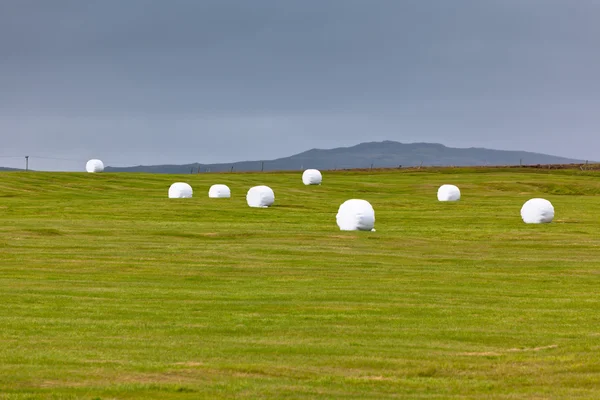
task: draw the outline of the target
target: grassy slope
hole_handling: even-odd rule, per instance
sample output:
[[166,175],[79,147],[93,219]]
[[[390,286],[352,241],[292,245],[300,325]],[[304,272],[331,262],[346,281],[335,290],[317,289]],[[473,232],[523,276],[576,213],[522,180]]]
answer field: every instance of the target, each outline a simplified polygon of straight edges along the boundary
[[[0,179],[0,399],[59,398],[119,399],[276,398],[598,398],[600,331],[599,265],[600,174],[569,171],[464,170],[417,172],[333,172],[325,174],[323,187],[303,187],[298,173],[168,175],[47,173],[2,173]],[[334,222],[338,205],[348,198],[365,198],[375,206],[377,232],[339,232]],[[551,199],[558,215],[551,225],[523,225],[518,214],[522,202],[535,195]],[[251,210],[245,203],[245,190],[255,184],[269,184],[276,192],[276,207]],[[458,203],[438,203],[434,192],[443,183],[459,184],[464,198]],[[166,199],[168,185],[176,180],[188,181],[195,189],[194,199]],[[227,183],[232,189],[233,199],[208,199],[206,194],[211,183]]]

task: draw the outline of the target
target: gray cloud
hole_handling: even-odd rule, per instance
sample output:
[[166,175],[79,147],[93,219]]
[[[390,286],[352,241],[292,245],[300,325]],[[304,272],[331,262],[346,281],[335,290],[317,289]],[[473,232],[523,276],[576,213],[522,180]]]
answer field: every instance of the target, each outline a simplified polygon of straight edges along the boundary
[[[370,140],[433,141],[456,146],[476,146],[537,151],[580,158],[600,159],[592,150],[600,145],[600,136],[595,133],[600,117],[595,109],[600,99],[600,84],[597,78],[600,62],[595,42],[600,35],[600,3],[592,0],[489,0],[457,0],[450,2],[419,0],[310,0],[289,2],[277,0],[175,0],[167,2],[146,0],[110,0],[83,2],[76,0],[4,0],[0,5],[0,125],[4,156],[28,154],[76,160],[97,156],[112,165],[157,163],[210,162],[279,157],[314,147],[332,147]],[[43,169],[82,169],[78,161],[38,160]],[[13,159],[0,159],[0,164],[9,165]]]

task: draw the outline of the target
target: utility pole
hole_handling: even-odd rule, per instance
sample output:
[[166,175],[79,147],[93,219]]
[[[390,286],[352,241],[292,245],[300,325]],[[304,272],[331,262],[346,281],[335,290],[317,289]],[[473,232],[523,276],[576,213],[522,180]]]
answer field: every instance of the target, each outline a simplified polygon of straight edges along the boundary
[[28,162],[29,156],[25,156],[26,164],[26,171],[28,171]]

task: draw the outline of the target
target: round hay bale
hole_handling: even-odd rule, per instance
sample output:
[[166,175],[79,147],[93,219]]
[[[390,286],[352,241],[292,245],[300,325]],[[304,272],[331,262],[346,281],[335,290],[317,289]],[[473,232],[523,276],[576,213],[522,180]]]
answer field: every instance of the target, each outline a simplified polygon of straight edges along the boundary
[[247,202],[250,207],[266,208],[270,206],[274,203],[275,197],[273,190],[267,186],[262,185],[250,188],[247,194],[246,198]]
[[302,180],[305,185],[320,185],[322,181],[322,176],[321,172],[315,169],[308,169],[304,171],[302,176]]
[[524,203],[521,209],[521,216],[524,222],[530,224],[551,223],[554,217],[554,208],[550,201],[540,198],[533,198]]
[[231,192],[229,187],[225,185],[221,184],[215,184],[210,187],[209,192],[208,194],[209,198],[230,198],[231,196]]
[[437,193],[437,197],[439,201],[456,201],[460,200],[461,195],[458,187],[454,185],[445,184],[440,186]]
[[98,159],[92,159],[86,162],[86,171],[89,173],[96,173],[103,172],[104,168],[104,165],[102,161]]
[[347,231],[353,231],[357,230],[364,231],[374,231],[375,215],[374,209],[368,201],[359,199],[351,199],[344,202],[339,208],[336,218],[337,225],[339,226],[340,230]]
[[171,185],[168,191],[168,198],[191,198],[193,194],[192,188],[189,184],[182,182],[176,182]]

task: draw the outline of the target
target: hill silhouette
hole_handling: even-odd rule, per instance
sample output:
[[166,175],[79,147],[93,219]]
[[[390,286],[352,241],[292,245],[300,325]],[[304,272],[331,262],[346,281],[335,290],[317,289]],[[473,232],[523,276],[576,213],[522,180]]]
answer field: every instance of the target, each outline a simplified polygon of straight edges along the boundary
[[324,170],[366,168],[374,167],[379,168],[391,167],[432,166],[486,166],[533,164],[558,164],[581,163],[585,161],[544,154],[521,151],[496,150],[483,148],[454,148],[434,143],[414,143],[406,144],[393,141],[368,142],[349,147],[342,147],[330,149],[313,149],[287,157],[270,160],[259,160],[209,164],[198,163],[178,165],[155,165],[123,167],[106,167],[105,171],[110,172],[188,173],[193,172],[202,172],[300,170],[310,168]]

